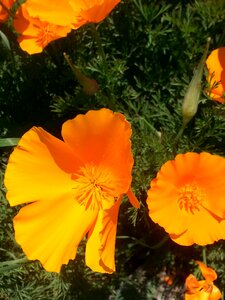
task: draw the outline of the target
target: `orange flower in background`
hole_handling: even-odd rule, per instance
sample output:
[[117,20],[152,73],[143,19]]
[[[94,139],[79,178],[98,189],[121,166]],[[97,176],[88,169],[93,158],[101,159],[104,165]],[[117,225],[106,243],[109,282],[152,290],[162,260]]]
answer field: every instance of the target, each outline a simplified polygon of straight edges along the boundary
[[199,266],[202,274],[205,279],[206,280],[197,280],[195,276],[191,274],[186,278],[185,284],[186,290],[184,299],[187,300],[218,300],[222,298],[222,295],[220,291],[213,283],[213,281],[217,279],[217,275],[215,271],[207,266],[201,262],[198,261],[196,262]]
[[31,17],[28,13],[26,9],[27,2],[21,6],[17,12],[14,21],[14,25],[15,29],[20,35],[18,39],[21,48],[26,51],[30,54],[38,53],[42,52],[45,47],[52,41],[66,36],[71,30],[71,26],[61,26],[49,23],[45,21],[42,21],[38,18]]
[[108,15],[120,1],[121,0],[94,0],[90,1],[82,0],[76,1],[78,0],[70,0],[70,4],[74,11],[76,18],[75,17],[76,21],[73,24],[75,29],[87,23],[98,23],[108,16]]
[[224,103],[225,97],[225,47],[223,47],[215,50],[211,52],[206,61],[207,68],[209,73],[207,79],[210,86],[208,93],[211,98],[221,103]]
[[90,1],[82,0],[58,0],[50,2],[47,2],[43,0],[27,0],[26,7],[29,13],[33,17],[37,17],[44,21],[63,26],[71,26],[76,29],[85,24],[91,22],[97,23],[101,21],[108,16],[108,15],[113,9],[121,0],[88,0]]
[[149,210],[149,215],[153,221],[157,223],[165,229],[169,234],[172,240],[181,245],[191,245],[195,243],[201,245],[210,244],[220,239],[225,239],[225,229],[224,225],[225,213],[225,159],[219,156],[210,154],[205,152],[199,154],[191,152],[184,154],[178,154],[175,159],[167,162],[163,165],[158,173],[156,178],[152,180],[151,187],[148,192],[147,202]]
[[24,134],[18,145],[10,156],[5,175],[5,185],[7,189],[7,198],[11,206],[27,203],[19,212],[14,219],[15,238],[29,259],[33,260],[39,259],[46,270],[59,272],[62,265],[75,258],[78,245],[87,233],[86,255],[85,253],[86,263],[93,271],[111,273],[115,270],[114,253],[118,211],[123,193],[128,195],[133,205],[138,209],[139,203],[131,191],[130,187],[133,162],[130,139],[131,133],[130,125],[125,119],[123,115],[103,108],[97,111],[90,111],[84,115],[79,115],[73,119],[65,122],[62,128],[62,136],[64,141],[59,140],[41,128],[34,127]]
[[120,1],[121,0],[94,0],[90,1],[82,0],[77,1],[73,0],[70,1],[66,0],[58,0],[50,2],[47,2],[43,0],[28,0],[19,8],[14,21],[15,30],[21,35],[18,39],[21,48],[31,54],[42,52],[43,49],[52,41],[64,37],[73,29],[77,29],[86,23],[93,22],[97,23],[103,20]]
[[10,8],[12,7],[15,1],[16,0],[0,0],[0,23],[2,23],[6,21],[8,19],[9,13]]

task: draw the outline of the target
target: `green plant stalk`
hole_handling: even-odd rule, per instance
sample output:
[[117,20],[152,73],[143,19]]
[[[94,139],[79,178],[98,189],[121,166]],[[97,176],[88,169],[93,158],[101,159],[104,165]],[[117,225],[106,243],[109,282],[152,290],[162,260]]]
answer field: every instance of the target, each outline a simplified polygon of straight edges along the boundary
[[22,259],[17,259],[9,261],[5,261],[0,263],[0,274],[5,273],[7,271],[9,271],[17,268],[24,264],[29,262],[30,261],[26,258],[20,258]]
[[103,64],[104,72],[107,73],[108,71],[108,67],[105,53],[100,36],[98,31],[97,31],[94,23],[90,23],[89,26],[92,32],[94,38],[96,42],[99,54],[100,58],[101,57]]
[[207,259],[206,252],[206,248],[204,245],[202,248],[202,252],[203,262],[206,266],[207,264]]
[[0,147],[5,147],[16,146],[18,143],[20,139],[21,138],[0,138]]

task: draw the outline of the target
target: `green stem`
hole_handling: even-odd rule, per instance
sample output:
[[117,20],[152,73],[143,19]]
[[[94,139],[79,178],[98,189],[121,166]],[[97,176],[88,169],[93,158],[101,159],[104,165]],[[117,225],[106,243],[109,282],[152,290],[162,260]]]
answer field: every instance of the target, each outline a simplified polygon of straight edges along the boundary
[[117,239],[129,239],[134,241],[136,245],[137,244],[138,244],[149,249],[158,249],[164,244],[168,241],[169,238],[167,234],[166,236],[165,236],[156,244],[152,246],[150,246],[141,240],[138,239],[134,237],[128,236],[117,236]]
[[5,261],[0,263],[0,274],[5,272],[8,271],[15,269],[19,267],[23,264],[27,263],[30,261],[26,258],[20,258],[22,259],[17,259],[9,261]]
[[207,261],[206,252],[206,248],[204,245],[202,248],[202,252],[203,262],[206,266],[207,265]]
[[177,135],[174,140],[173,149],[174,156],[176,154],[177,146],[180,139],[183,134],[184,130],[186,127],[187,123],[183,122],[181,127]]
[[102,44],[102,40],[101,40],[99,32],[96,29],[96,25],[95,27],[94,23],[90,23],[89,25],[91,29],[92,33],[97,44],[99,55],[101,57],[103,65],[104,70],[105,74],[108,70],[107,62],[105,52]]
[[155,127],[151,125],[144,117],[140,117],[140,121],[141,119],[149,128],[160,140],[160,133],[154,128]]

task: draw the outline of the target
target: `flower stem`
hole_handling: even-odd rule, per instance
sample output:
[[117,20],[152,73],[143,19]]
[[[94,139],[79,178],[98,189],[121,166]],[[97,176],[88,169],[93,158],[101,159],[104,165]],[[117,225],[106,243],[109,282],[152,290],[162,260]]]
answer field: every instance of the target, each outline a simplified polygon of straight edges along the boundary
[[5,261],[0,263],[0,274],[15,269],[19,267],[23,264],[25,264],[29,262],[30,261],[26,258],[20,258],[22,259],[17,259],[9,261]]
[[185,128],[186,128],[187,123],[183,122],[181,127],[179,131],[174,140],[173,149],[174,156],[176,154],[177,146],[180,139],[183,133]]
[[91,29],[92,33],[97,44],[99,55],[101,57],[103,65],[104,70],[105,74],[108,70],[107,62],[105,52],[102,44],[102,40],[101,40],[99,32],[96,29],[96,25],[95,27],[94,23],[90,23],[89,25]]
[[207,261],[206,252],[206,247],[203,246],[202,248],[202,252],[203,262],[206,266],[207,265]]

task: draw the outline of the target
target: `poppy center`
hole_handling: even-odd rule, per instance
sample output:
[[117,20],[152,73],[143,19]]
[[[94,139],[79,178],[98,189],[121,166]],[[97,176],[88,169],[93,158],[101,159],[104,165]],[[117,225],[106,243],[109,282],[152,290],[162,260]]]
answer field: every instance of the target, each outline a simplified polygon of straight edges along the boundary
[[87,209],[90,205],[93,209],[95,205],[105,208],[109,208],[117,200],[119,196],[115,189],[116,189],[115,178],[108,169],[100,166],[88,165],[80,168],[79,172],[71,176],[74,181],[74,186],[73,186],[75,198],[79,203],[84,205]]
[[201,188],[198,187],[196,183],[190,183],[192,184],[187,184],[180,188],[179,193],[178,204],[180,209],[182,210],[184,209],[188,214],[189,212],[193,214],[195,209],[196,210],[199,211],[199,207],[203,201],[204,199],[204,193]]
[[52,30],[51,26],[45,22],[40,26],[33,25],[38,28],[39,31],[38,34],[36,42],[38,46],[43,47],[45,47],[48,43],[57,38],[57,34],[55,32],[54,34],[54,29]]

